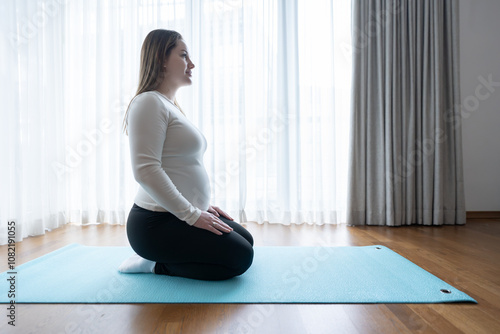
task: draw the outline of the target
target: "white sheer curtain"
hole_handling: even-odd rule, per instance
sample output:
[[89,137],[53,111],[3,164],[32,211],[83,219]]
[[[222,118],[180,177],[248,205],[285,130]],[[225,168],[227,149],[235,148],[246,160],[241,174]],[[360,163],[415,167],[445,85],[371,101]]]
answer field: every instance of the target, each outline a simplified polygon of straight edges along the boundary
[[317,0],[192,1],[172,0],[143,1],[31,0],[20,1],[8,0],[0,3],[1,50],[1,134],[0,153],[3,159],[0,165],[0,244],[6,244],[8,221],[16,222],[16,241],[30,235],[38,235],[69,222],[85,224],[98,223],[124,224],[137,188],[130,166],[127,137],[121,132],[121,120],[137,85],[140,49],[143,39],[150,30],[160,28],[178,30],[187,42],[195,65],[192,86],[180,90],[177,99],[190,119],[204,132],[209,144],[205,157],[205,165],[212,181],[212,204],[218,205],[239,220],[287,224],[306,223],[320,224],[345,222],[350,78],[350,1]]

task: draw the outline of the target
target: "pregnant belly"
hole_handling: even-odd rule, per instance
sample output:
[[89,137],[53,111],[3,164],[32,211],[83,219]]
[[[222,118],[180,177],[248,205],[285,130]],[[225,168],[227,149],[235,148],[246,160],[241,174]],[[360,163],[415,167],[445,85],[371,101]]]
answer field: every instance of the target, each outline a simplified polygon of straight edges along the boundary
[[208,210],[210,198],[210,182],[207,173],[203,166],[186,166],[181,169],[171,170],[166,170],[172,181],[177,188],[188,201],[196,207],[204,211]]

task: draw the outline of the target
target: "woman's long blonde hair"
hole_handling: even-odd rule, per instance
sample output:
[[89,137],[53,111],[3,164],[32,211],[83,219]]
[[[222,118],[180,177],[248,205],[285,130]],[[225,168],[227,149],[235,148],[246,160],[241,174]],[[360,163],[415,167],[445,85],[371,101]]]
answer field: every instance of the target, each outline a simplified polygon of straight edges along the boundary
[[[139,83],[138,88],[134,97],[129,104],[124,117],[123,124],[123,130],[128,135],[127,127],[128,125],[128,110],[133,99],[138,95],[144,92],[156,90],[161,83],[162,64],[167,60],[178,41],[182,39],[181,34],[172,30],[158,29],[150,32],[146,37],[142,45],[140,66]],[[177,107],[182,111],[176,100],[174,102]]]

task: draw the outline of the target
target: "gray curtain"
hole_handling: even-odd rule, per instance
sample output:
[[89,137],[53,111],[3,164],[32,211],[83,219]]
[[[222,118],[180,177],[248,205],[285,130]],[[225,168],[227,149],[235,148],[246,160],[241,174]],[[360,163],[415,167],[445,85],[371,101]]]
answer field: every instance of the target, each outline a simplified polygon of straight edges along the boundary
[[465,224],[465,212],[461,140],[458,23],[458,1],[434,0],[411,1],[353,0],[353,79],[348,206],[347,223],[351,225],[383,225],[394,226],[418,224],[424,225]]

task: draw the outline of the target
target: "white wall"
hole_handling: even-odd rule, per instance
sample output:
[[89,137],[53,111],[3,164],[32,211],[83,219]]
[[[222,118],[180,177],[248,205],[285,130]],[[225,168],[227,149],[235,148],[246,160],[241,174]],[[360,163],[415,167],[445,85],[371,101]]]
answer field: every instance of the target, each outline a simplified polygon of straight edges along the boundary
[[[471,110],[468,117],[463,119],[463,144],[466,211],[500,211],[500,0],[460,0],[460,43],[462,108],[467,112],[467,108]],[[490,74],[496,86],[490,87],[491,91],[481,84],[480,77],[487,79]]]

